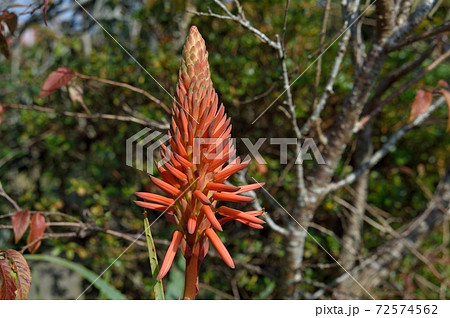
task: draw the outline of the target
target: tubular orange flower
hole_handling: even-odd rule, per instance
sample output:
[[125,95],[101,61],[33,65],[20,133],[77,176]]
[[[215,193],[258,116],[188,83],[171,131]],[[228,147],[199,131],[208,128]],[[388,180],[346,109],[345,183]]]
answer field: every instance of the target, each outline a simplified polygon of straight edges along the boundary
[[[170,148],[161,144],[162,156],[167,161],[163,166],[156,165],[163,180],[150,176],[152,182],[170,197],[166,197],[152,193],[138,192],[137,196],[146,201],[136,201],[136,205],[161,212],[165,212],[167,217],[177,228],[162,264],[158,279],[164,278],[170,268],[178,248],[180,248],[186,260],[185,299],[194,299],[198,292],[198,273],[201,262],[207,253],[211,242],[228,267],[234,268],[234,261],[214,230],[222,232],[222,225],[232,220],[245,224],[253,228],[260,229],[265,222],[258,218],[264,211],[255,211],[245,212],[225,207],[216,208],[218,201],[249,203],[253,198],[240,195],[245,192],[259,188],[262,184],[245,185],[240,187],[224,183],[231,175],[245,168],[248,164],[235,157],[235,149],[231,140],[231,125],[223,104],[219,104],[210,76],[208,57],[204,41],[197,28],[192,26],[183,50],[182,59],[177,88],[177,99],[172,108],[173,114],[169,136]],[[219,219],[215,216],[217,212],[224,217]],[[214,141],[199,144],[201,140]]]

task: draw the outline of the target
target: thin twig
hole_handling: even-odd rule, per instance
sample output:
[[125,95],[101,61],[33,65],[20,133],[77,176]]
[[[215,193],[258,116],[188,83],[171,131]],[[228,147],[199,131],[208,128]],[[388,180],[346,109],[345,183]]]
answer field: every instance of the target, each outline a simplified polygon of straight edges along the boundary
[[372,167],[378,163],[390,150],[407,132],[416,127],[420,125],[437,109],[444,104],[445,98],[441,96],[424,112],[419,115],[411,122],[395,132],[381,148],[376,152],[373,155],[368,161],[361,165],[359,169],[337,182],[329,184],[325,189],[325,193],[329,192],[334,191],[342,187],[355,181],[357,177],[363,173],[367,169]]
[[149,119],[145,120],[130,116],[126,116],[109,114],[98,113],[90,114],[76,112],[66,111],[56,111],[51,108],[34,105],[10,104],[0,103],[0,105],[6,108],[22,109],[29,110],[34,110],[47,113],[51,113],[59,115],[78,118],[95,119],[104,119],[121,121],[126,122],[133,122],[137,123],[141,125],[148,126],[152,127],[158,130],[168,130],[168,125],[160,123],[156,121]]
[[322,20],[321,33],[320,32],[319,46],[318,51],[319,57],[317,61],[316,70],[314,81],[313,92],[313,105],[312,109],[315,109],[317,102],[317,93],[320,82],[321,73],[322,69],[322,57],[321,53],[322,53],[325,47],[324,45],[326,34],[328,20],[331,7],[331,0],[327,0]]
[[145,96],[153,102],[162,107],[166,112],[170,114],[171,112],[169,108],[159,99],[155,97],[146,91],[142,89],[133,86],[129,84],[110,80],[105,79],[93,76],[90,76],[78,73],[74,73],[77,77],[82,79],[91,80],[107,84],[120,87],[126,88],[132,91],[137,92]]
[[222,15],[216,14],[211,11],[207,12],[188,11],[189,13],[200,16],[208,16],[226,20],[232,20],[236,22],[251,32],[264,43],[268,44],[271,47],[276,50],[279,50],[279,43],[270,39],[267,35],[258,29],[252,26],[250,22],[246,19],[244,15],[240,15],[238,16],[231,13],[228,9],[225,4],[218,0],[213,0],[227,15]]
[[21,209],[20,207],[15,200],[14,200],[5,192],[1,182],[0,180],[0,196],[4,197],[16,210],[17,211],[21,211]]
[[367,115],[361,118],[357,123],[354,128],[355,133],[359,131],[374,117],[387,105],[390,103],[413,85],[423,78],[427,74],[437,67],[440,64],[450,57],[450,50],[441,55],[437,58],[430,64],[418,74],[417,74],[412,78],[406,82],[398,89],[391,93],[387,98],[382,101]]
[[[302,126],[301,131],[303,135],[307,135],[313,123],[317,121],[326,104],[328,100],[329,96],[333,94],[333,86],[340,69],[341,65],[347,49],[347,46],[351,37],[351,31],[347,30],[343,35],[341,40],[339,44],[338,52],[334,60],[334,62],[324,90],[312,113],[308,118],[304,125]],[[348,18],[344,23],[344,31],[351,22]],[[350,14],[349,16],[351,17],[354,15]],[[354,7],[357,8],[356,4]],[[356,10],[355,8],[352,9]]]
[[38,242],[47,239],[67,238],[73,238],[78,236],[78,232],[68,232],[64,233],[47,233],[43,236],[36,239],[22,247],[20,252],[24,254],[25,250],[34,245]]
[[53,129],[49,129],[49,130],[37,136],[38,137],[31,138],[21,143],[20,147],[16,149],[12,149],[7,155],[0,159],[0,167],[4,166],[7,163],[16,157],[16,155],[22,152],[29,150],[31,146],[32,146],[36,143],[44,139],[51,133],[55,130]]
[[[289,9],[289,5],[290,1],[288,0],[286,2],[286,4],[285,9],[283,22],[283,26],[281,38],[281,43],[282,47],[285,47],[285,38],[287,27],[287,18]],[[329,1],[331,0],[327,0]]]

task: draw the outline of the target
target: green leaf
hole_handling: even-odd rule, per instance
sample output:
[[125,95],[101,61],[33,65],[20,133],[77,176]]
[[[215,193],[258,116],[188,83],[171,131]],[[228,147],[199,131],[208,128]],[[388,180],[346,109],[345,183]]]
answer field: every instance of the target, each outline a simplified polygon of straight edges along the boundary
[[69,261],[65,259],[57,257],[44,254],[37,254],[33,255],[25,255],[26,260],[41,261],[45,261],[63,266],[79,274],[91,283],[105,295],[108,299],[115,300],[126,300],[126,297],[119,291],[114,287],[101,278],[98,278],[98,274],[97,274],[81,265],[74,262]]
[[154,284],[153,288],[155,293],[155,300],[164,300],[164,291],[163,287],[162,280],[157,280],[156,278],[159,272],[158,260],[157,259],[156,250],[152,236],[149,222],[147,217],[145,213],[144,220],[144,224],[148,250],[149,256],[151,271],[153,279],[152,283]]

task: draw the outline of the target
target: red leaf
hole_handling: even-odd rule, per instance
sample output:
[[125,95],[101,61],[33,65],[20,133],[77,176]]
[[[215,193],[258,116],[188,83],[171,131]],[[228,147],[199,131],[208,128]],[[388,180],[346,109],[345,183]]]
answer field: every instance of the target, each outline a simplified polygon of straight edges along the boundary
[[11,217],[15,238],[15,243],[18,243],[24,234],[28,227],[30,222],[30,213],[27,209],[26,211],[22,211],[18,212],[13,216]]
[[438,86],[441,86],[446,88],[450,88],[450,85],[446,81],[441,79],[441,80],[438,81]]
[[448,109],[448,120],[446,130],[449,131],[450,131],[450,91],[449,91],[445,89],[442,89],[440,90],[446,101]]
[[[11,272],[11,268],[10,263],[8,259],[1,259],[0,257],[0,276],[1,280],[0,291],[0,300],[14,300],[15,298],[15,292],[17,288],[15,282],[14,278]],[[4,255],[5,253],[0,251],[0,255]]]
[[[31,222],[31,227],[30,232],[27,239],[27,244],[29,244],[43,236],[46,226],[45,218],[39,213],[37,213],[33,215]],[[43,242],[39,241],[34,244],[27,249],[32,253],[32,254],[36,252],[42,243]]]
[[412,121],[418,116],[422,113],[426,111],[431,104],[432,100],[432,93],[428,91],[424,90],[419,90],[416,95],[414,101],[412,105],[411,111],[409,119],[410,123]]
[[53,93],[62,87],[66,85],[71,81],[75,74],[76,73],[66,68],[59,68],[48,75],[43,85],[40,93],[38,97],[45,97]]
[[27,299],[31,284],[31,273],[28,265],[22,254],[12,249],[5,250],[0,250],[0,277],[1,281],[0,290],[0,300],[11,300],[18,299],[22,300]]
[[2,123],[3,119],[3,115],[5,111],[5,108],[4,107],[0,105],[0,124]]
[[7,257],[10,262],[12,270],[15,272],[16,276],[15,280],[17,289],[16,288],[15,294],[16,298],[22,300],[27,299],[30,289],[31,285],[31,272],[27,262],[21,253],[11,249],[7,249]]
[[43,20],[46,26],[47,24],[47,11],[50,0],[46,0],[44,1],[43,14]]
[[0,51],[8,60],[10,56],[9,51],[8,44],[6,39],[2,33],[0,31]]
[[16,14],[12,13],[8,13],[8,14],[6,17],[5,21],[11,34],[14,34],[15,29],[16,31],[17,24],[17,20],[18,18]]

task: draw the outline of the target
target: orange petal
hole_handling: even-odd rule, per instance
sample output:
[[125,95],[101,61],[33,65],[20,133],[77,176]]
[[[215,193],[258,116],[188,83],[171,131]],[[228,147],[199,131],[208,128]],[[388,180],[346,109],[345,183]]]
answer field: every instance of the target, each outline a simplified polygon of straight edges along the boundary
[[205,214],[208,220],[215,229],[219,231],[223,231],[221,225],[215,216],[213,211],[212,211],[211,207],[207,205],[203,205],[202,208],[203,213]]
[[[242,219],[238,220],[237,218],[228,217],[224,217],[220,219],[219,218],[219,223],[222,225],[232,220],[235,220],[241,222],[242,224],[244,220]],[[259,210],[257,211],[251,211],[243,212],[243,213],[247,214],[245,215],[257,216],[261,215],[263,212],[263,210]],[[246,222],[248,222],[247,220]]]
[[246,203],[250,202],[254,200],[254,198],[238,195],[229,193],[215,192],[214,194],[213,192],[212,198],[219,201],[225,201],[242,203]]
[[180,190],[171,185],[166,182],[152,176],[150,176],[151,179],[154,184],[162,190],[172,196],[177,197],[181,195],[182,193]]
[[181,181],[187,181],[187,176],[182,172],[176,168],[172,166],[168,163],[165,166],[168,171],[174,176]]
[[241,187],[237,187],[232,185],[226,185],[221,183],[217,183],[211,182],[206,185],[206,189],[214,191],[233,192],[239,191]]
[[217,168],[221,167],[220,168],[229,160],[229,156],[227,155],[226,155],[221,158],[222,159],[213,160],[208,167],[208,170],[212,172],[214,172]]
[[196,221],[195,214],[194,216],[192,213],[187,222],[187,230],[189,234],[193,234],[195,231],[196,225]]
[[176,160],[173,152],[171,152],[170,155],[170,161],[175,168],[179,170],[183,169],[182,168],[182,165]]
[[196,198],[202,203],[205,205],[211,205],[211,203],[209,199],[207,198],[205,194],[198,190],[195,190],[193,194],[195,198]]
[[246,192],[260,188],[266,183],[262,182],[260,183],[258,183],[246,185],[240,186],[240,189],[235,192],[234,193],[234,194],[238,194]]
[[199,253],[199,260],[202,261],[206,256],[208,252],[209,248],[209,241],[206,237],[202,245],[201,246]]
[[235,266],[232,258],[226,248],[223,244],[220,239],[214,231],[214,230],[210,228],[205,231],[206,235],[214,246],[219,254],[227,265],[231,268],[235,268]]
[[214,181],[217,182],[222,182],[226,180],[229,176],[245,168],[248,164],[248,162],[244,163],[230,164],[221,171],[214,176]]
[[219,221],[221,225],[223,225],[230,221],[234,220],[244,224],[250,227],[257,229],[263,229],[263,225],[254,223],[238,218],[224,217],[219,220]]
[[219,214],[233,218],[237,218],[249,221],[253,223],[259,224],[263,224],[266,222],[254,216],[247,214],[244,212],[234,209],[225,206],[221,206],[218,210]]
[[168,198],[157,194],[144,192],[137,192],[136,195],[138,197],[145,200],[162,204],[167,205],[171,205],[175,202],[174,201],[172,198]]
[[167,251],[159,272],[158,277],[157,275],[157,280],[160,280],[166,275],[170,268],[179,246],[182,238],[183,237],[183,233],[179,231],[175,231],[173,235],[171,243]]
[[160,174],[164,181],[178,188],[181,186],[176,178],[164,168],[157,163],[156,164],[156,165]]
[[173,214],[176,211],[171,207],[169,207],[165,205],[162,205],[148,202],[138,201],[134,201],[136,205],[152,210],[159,211],[157,212]]
[[178,162],[180,162],[180,164],[187,168],[190,168],[192,165],[192,163],[188,161],[188,160],[181,156],[175,153],[174,155]]

